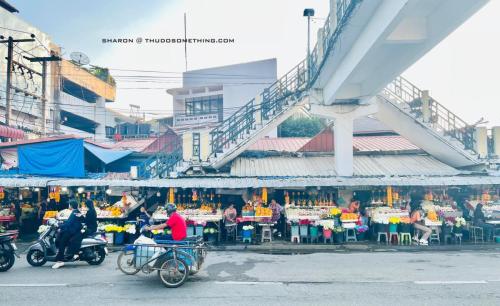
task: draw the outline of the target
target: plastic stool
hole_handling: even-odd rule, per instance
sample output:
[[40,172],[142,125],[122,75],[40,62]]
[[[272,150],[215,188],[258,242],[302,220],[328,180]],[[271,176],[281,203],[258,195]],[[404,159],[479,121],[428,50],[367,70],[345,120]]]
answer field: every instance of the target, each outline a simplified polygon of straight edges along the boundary
[[307,243],[309,239],[308,230],[308,225],[300,225],[299,228],[299,232],[301,243],[303,239],[304,241],[305,239],[306,243]]
[[453,234],[454,236],[455,243],[459,242],[460,246],[462,243],[463,234],[461,233],[455,233]]
[[262,229],[261,242],[265,242],[266,241],[272,242],[272,233],[271,226],[269,225],[262,225]]
[[395,236],[396,242],[398,244],[400,243],[399,239],[399,235],[398,232],[390,232],[389,235],[389,242],[392,243],[393,243],[393,239]]
[[193,226],[188,226],[187,229],[187,236],[190,237],[195,235],[195,227]]
[[468,229],[470,229],[471,236],[471,240],[474,239],[474,243],[477,243],[478,239],[479,240],[482,242],[484,242],[483,228],[482,227],[472,226]]
[[295,243],[300,243],[299,226],[297,225],[291,225],[291,241],[292,243],[297,242]]
[[404,233],[400,233],[399,243],[402,245],[408,244],[406,245],[411,245],[411,233],[406,232]]
[[378,232],[377,241],[379,244],[381,241],[381,236],[384,236],[386,244],[390,244],[389,243],[387,232]]
[[432,230],[429,240],[430,243],[432,243],[432,241],[437,241],[439,245],[440,243],[439,231],[436,227],[432,227],[431,230]]
[[348,242],[350,241],[357,242],[356,232],[354,228],[348,228],[345,233],[346,237],[346,240],[344,241]]
[[252,238],[250,237],[243,237],[242,240],[243,243],[247,242],[250,243],[252,242]]

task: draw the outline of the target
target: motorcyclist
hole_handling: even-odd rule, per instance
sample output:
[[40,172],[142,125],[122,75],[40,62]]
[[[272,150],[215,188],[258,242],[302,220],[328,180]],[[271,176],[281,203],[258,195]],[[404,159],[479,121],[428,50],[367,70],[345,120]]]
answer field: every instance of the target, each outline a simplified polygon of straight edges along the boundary
[[165,223],[157,225],[149,226],[145,227],[146,230],[154,230],[163,229],[168,226],[171,229],[172,233],[171,235],[167,235],[168,240],[180,241],[184,240],[187,236],[187,228],[186,224],[185,219],[176,212],[176,205],[171,203],[166,205],[166,210],[169,217]]
[[85,217],[85,223],[87,227],[86,232],[86,236],[91,236],[95,234],[97,230],[97,215],[96,211],[94,207],[94,203],[92,200],[88,199],[85,203],[88,209],[86,214]]
[[81,231],[82,227],[82,223],[84,222],[84,217],[78,209],[78,202],[73,199],[69,201],[70,210],[72,210],[71,214],[67,221],[61,225],[59,234],[57,238],[58,251],[56,257],[56,263],[52,267],[53,269],[57,269],[64,266],[65,254],[65,250],[68,246],[68,258],[71,258],[75,254],[79,247],[75,249],[76,241],[81,241],[82,237]]

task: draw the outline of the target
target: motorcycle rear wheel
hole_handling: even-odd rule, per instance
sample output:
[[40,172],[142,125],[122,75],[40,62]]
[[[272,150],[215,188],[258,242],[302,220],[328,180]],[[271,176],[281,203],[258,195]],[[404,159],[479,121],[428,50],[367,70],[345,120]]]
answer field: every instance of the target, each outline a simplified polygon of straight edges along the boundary
[[100,265],[104,260],[106,256],[106,253],[103,247],[100,247],[94,250],[94,256],[96,256],[92,259],[86,261],[90,265]]
[[0,272],[5,272],[9,270],[14,264],[15,260],[15,256],[14,256],[13,252],[9,252],[5,251],[4,252],[0,252]]

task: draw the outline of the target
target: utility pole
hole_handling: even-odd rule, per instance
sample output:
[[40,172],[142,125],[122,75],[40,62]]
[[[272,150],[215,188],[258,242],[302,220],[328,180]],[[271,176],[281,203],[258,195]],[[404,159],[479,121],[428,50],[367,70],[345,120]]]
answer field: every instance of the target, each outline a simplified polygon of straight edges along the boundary
[[15,39],[10,36],[5,41],[3,36],[0,36],[0,43],[7,43],[8,52],[7,53],[7,65],[6,88],[6,107],[5,122],[8,127],[11,123],[11,115],[12,111],[11,98],[12,100],[11,94],[12,80],[11,78],[13,62],[13,55],[14,43],[27,42],[35,42],[34,35],[35,34],[31,34],[32,39]]
[[60,57],[52,54],[51,56],[47,57],[34,57],[30,58],[25,56],[24,58],[30,61],[31,62],[41,62],[42,64],[42,132],[45,137],[46,133],[46,119],[47,97],[46,93],[47,89],[47,62],[57,61],[61,61]]

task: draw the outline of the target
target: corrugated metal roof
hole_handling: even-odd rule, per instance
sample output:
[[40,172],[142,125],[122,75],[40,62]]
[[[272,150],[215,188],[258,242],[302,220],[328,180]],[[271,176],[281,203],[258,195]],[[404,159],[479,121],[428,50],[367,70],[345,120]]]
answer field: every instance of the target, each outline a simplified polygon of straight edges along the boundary
[[[248,150],[253,151],[267,151],[290,152],[329,152],[333,151],[333,133],[330,131],[323,131],[313,138],[266,138],[260,139],[251,146]],[[353,137],[353,146],[355,151],[362,152],[409,151],[420,150],[419,148],[400,135],[390,135],[388,136],[357,136]]]
[[389,151],[400,151],[419,150],[419,147],[416,146],[403,137],[398,135],[391,135],[389,136],[357,136],[353,138],[353,145],[356,151],[364,152]]
[[20,145],[24,145],[36,143],[49,142],[63,140],[69,139],[73,139],[82,138],[74,135],[60,135],[62,136],[46,137],[33,139],[21,140],[17,141],[0,143],[0,148],[5,147],[11,147]]
[[112,146],[113,149],[118,149],[131,150],[137,152],[141,152],[145,150],[147,148],[154,142],[155,142],[157,138],[148,138],[144,139],[127,139],[114,143]]
[[[277,157],[255,158],[239,158],[234,161],[231,167],[231,176],[240,177],[307,177],[336,176],[335,165],[335,156],[290,157],[278,156]],[[414,176],[425,175],[429,176],[448,175],[459,175],[459,171],[429,156],[423,155],[385,155],[373,156],[361,155],[359,156],[354,156],[354,176],[364,177],[375,176]]]
[[260,139],[256,142],[250,146],[248,150],[253,151],[268,151],[289,152],[295,152],[297,151],[308,142],[309,142],[311,138],[305,137],[286,137],[284,138],[264,138]]

